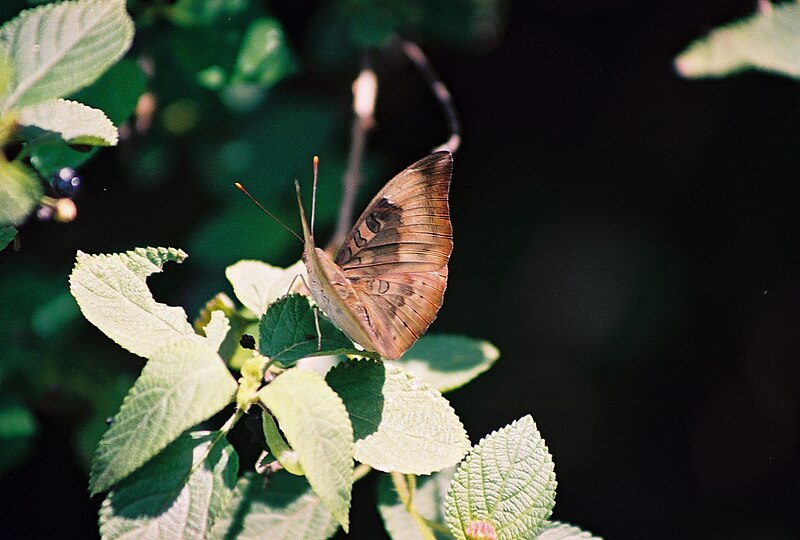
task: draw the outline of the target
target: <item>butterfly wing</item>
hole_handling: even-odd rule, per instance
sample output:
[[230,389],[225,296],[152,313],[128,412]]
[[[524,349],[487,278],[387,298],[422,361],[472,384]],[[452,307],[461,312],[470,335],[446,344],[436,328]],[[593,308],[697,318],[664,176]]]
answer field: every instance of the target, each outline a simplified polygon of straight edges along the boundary
[[385,358],[397,359],[426,331],[441,307],[447,282],[447,265],[453,246],[448,199],[453,157],[447,151],[435,153],[414,163],[396,176],[377,194],[356,222],[334,261],[351,284],[365,311],[372,343],[361,345],[372,346]]

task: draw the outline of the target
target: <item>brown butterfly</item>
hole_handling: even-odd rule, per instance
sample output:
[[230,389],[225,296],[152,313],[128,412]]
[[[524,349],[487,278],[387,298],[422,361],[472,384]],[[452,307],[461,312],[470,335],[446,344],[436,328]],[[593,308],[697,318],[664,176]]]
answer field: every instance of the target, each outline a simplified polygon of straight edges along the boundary
[[387,359],[397,359],[424,333],[435,318],[442,304],[448,273],[447,264],[453,248],[448,198],[452,169],[452,154],[441,150],[416,162],[391,179],[373,199],[358,219],[335,258],[316,247],[303,210],[298,187],[298,194],[305,247],[302,259],[307,269],[310,292],[315,301],[336,326],[355,342]]

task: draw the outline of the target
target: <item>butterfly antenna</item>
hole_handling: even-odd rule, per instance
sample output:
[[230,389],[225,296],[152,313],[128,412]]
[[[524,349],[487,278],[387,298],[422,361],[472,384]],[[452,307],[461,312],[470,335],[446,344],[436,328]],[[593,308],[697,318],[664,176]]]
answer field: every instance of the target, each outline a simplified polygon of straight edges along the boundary
[[317,187],[319,156],[313,156],[313,177],[312,200],[311,218],[310,227],[312,237],[314,232],[315,212]]
[[304,241],[298,234],[286,225],[271,212],[267,209],[257,200],[238,182],[234,182],[235,187],[241,191],[263,211],[267,214],[279,224],[283,227],[302,242]]

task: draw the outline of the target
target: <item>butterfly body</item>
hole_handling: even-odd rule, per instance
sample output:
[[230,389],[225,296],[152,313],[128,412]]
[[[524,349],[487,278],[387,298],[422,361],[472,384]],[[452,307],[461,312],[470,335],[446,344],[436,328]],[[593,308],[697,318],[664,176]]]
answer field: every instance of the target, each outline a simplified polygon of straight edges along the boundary
[[447,282],[447,266],[452,249],[452,230],[450,222],[448,199],[453,157],[449,152],[437,152],[418,161],[391,179],[375,197],[360,216],[334,259],[316,246],[300,205],[305,245],[303,258],[308,274],[310,292],[315,301],[335,324],[354,341],[388,359],[397,359],[426,331],[441,307]]

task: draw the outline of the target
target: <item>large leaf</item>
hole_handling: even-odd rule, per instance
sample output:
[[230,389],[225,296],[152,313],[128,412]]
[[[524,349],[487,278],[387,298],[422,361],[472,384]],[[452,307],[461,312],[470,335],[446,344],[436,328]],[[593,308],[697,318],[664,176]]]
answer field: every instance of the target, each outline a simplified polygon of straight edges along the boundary
[[250,472],[242,477],[237,484],[233,499],[215,524],[210,535],[210,540],[257,540],[267,538],[271,540],[324,540],[333,536],[338,528],[337,522],[312,490],[305,478],[291,475],[283,470],[271,475],[266,485],[263,477]]
[[558,522],[552,522],[547,526],[536,536],[536,540],[602,540],[602,537],[593,536],[592,534],[570,524]]
[[247,260],[242,260],[226,268],[225,274],[232,286],[237,299],[254,314],[259,317],[266,312],[268,307],[279,298],[288,294],[291,286],[293,291],[300,282],[299,276],[306,276],[305,266],[301,260],[286,268],[280,268],[259,261]]
[[756,69],[781,74],[795,78],[800,78],[800,4],[791,1],[775,5],[764,2],[766,7],[756,14],[713,30],[709,35],[694,42],[675,59],[676,70],[683,76],[689,78],[710,77],[720,77],[747,69]]
[[[316,315],[306,296],[292,294],[272,304],[260,321],[260,338],[259,345],[261,353],[284,366],[290,366],[298,360],[310,356],[319,356],[335,354],[358,354],[359,352],[348,338],[318,311]],[[319,333],[317,329],[317,321],[319,325]],[[321,340],[317,339],[320,334]]]
[[238,457],[232,446],[216,432],[194,432],[182,436],[142,468],[125,480],[107,496],[100,511],[100,529],[103,539],[131,538],[162,539],[204,539],[217,516],[224,510],[232,495],[238,469]]
[[299,462],[315,493],[344,529],[348,531],[350,501],[353,478],[353,433],[347,411],[339,396],[328,386],[318,373],[296,367],[284,373],[259,392],[259,398],[277,420],[290,446],[297,452]]
[[[398,495],[390,475],[382,475],[378,483],[378,509],[383,520],[385,529],[393,540],[427,540],[420,531],[415,521]],[[422,517],[431,522],[438,523],[444,523],[444,506],[445,497],[456,469],[450,468],[430,476],[416,478],[416,486],[413,493],[412,503],[414,508]],[[434,531],[435,538],[442,540],[451,539],[450,535]]]
[[126,398],[114,421],[100,442],[93,462],[90,477],[90,487],[92,494],[106,490],[141,466],[187,429],[215,414],[232,401],[238,385],[221,359],[208,344],[187,340],[165,346],[154,353]]
[[403,368],[443,393],[459,388],[490,368],[499,357],[499,350],[488,341],[475,339],[456,335],[443,335],[425,334],[397,361]]
[[24,11],[16,18],[0,27],[0,47],[12,65],[14,77],[3,98],[1,108],[5,110],[67,95],[93,82],[129,49],[134,32],[133,23],[125,10],[124,0],[79,0],[46,5]]
[[77,102],[58,98],[41,102],[24,107],[18,111],[18,122],[33,132],[28,138],[40,137],[40,131],[49,132],[57,136],[64,142],[72,144],[103,146],[115,146],[118,141],[118,133],[116,128],[101,110],[92,108]]
[[0,157],[0,225],[18,225],[23,222],[39,203],[43,193],[42,185],[36,176],[24,166],[14,163],[9,163]]
[[186,313],[182,308],[168,306],[155,301],[145,282],[146,277],[161,270],[164,263],[168,261],[182,262],[187,256],[182,250],[171,248],[138,248],[123,254],[89,255],[79,251],[76,256],[76,264],[70,276],[70,289],[86,318],[113,340],[127,350],[147,358],[156,350],[168,344],[187,339],[205,342],[205,338],[197,335],[187,320]]
[[451,532],[457,540],[468,540],[470,531],[491,529],[499,540],[513,540],[521,538],[533,538],[545,526],[554,506],[556,482],[552,458],[531,417],[528,415],[482,439],[473,449],[457,470],[446,499],[446,519]]
[[396,366],[369,360],[348,360],[332,368],[326,376],[328,383],[341,397],[350,415],[355,438],[355,459],[382,471],[394,471],[409,474],[428,474],[454,465],[460,461],[471,446],[463,426],[447,400],[437,391]]

